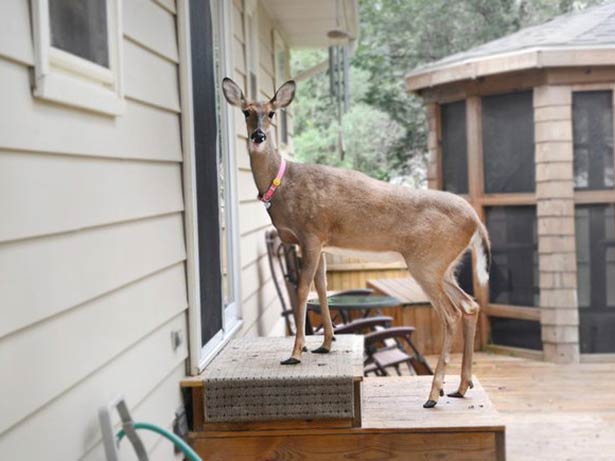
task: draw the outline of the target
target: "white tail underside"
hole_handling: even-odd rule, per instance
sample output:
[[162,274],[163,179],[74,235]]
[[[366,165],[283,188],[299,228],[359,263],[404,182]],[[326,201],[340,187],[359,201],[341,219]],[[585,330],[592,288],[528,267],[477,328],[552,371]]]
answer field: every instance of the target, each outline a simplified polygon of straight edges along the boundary
[[482,240],[480,234],[476,230],[472,237],[471,241],[471,245],[476,253],[476,266],[477,264],[476,272],[479,284],[482,286],[486,285],[489,279],[489,275],[487,271],[487,260]]

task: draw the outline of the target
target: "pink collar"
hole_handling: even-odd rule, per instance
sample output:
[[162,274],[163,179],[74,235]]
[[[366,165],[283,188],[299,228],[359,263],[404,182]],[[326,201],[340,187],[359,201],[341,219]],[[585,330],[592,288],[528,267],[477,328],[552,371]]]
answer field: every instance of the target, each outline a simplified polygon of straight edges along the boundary
[[259,196],[260,201],[264,204],[267,210],[271,205],[271,201],[277,189],[280,185],[284,176],[287,166],[287,162],[282,158],[277,174],[267,191],[261,196]]

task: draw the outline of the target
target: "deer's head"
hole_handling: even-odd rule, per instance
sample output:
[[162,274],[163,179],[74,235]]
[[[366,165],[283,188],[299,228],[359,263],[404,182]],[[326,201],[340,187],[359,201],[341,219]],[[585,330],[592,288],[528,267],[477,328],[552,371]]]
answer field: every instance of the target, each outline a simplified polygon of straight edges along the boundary
[[270,131],[271,126],[271,122],[274,117],[277,110],[288,106],[292,101],[294,97],[296,86],[294,81],[288,81],[281,85],[271,100],[264,102],[247,102],[239,86],[231,79],[227,77],[223,79],[222,85],[225,98],[229,104],[240,108],[245,116],[248,136],[250,143],[250,150],[259,151],[269,136],[272,140],[272,135]]

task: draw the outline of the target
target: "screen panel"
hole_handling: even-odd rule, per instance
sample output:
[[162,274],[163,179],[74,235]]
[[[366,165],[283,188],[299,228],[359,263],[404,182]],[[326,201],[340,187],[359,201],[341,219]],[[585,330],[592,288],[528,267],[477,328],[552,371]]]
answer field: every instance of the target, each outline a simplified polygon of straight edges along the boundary
[[482,132],[484,167],[484,189],[486,193],[508,193],[531,192],[535,191],[534,132],[533,103],[533,96],[531,91],[482,97]]
[[589,205],[577,206],[575,211],[576,219],[577,277],[580,324],[580,348],[582,353],[610,353],[615,352],[615,299],[615,204],[607,205]]
[[541,327],[540,322],[535,321],[505,318],[490,317],[491,340],[494,344],[512,347],[516,347],[537,350],[542,350]]
[[49,0],[49,9],[51,36],[51,44],[55,47],[105,67],[109,68],[109,53],[107,23],[107,0]]
[[440,105],[441,129],[443,190],[459,194],[464,194],[468,193],[468,174],[467,151],[466,110],[466,101],[459,101],[452,103]]
[[614,187],[613,168],[613,95],[611,91],[573,92],[573,131],[574,153],[574,172],[576,189],[602,189]]
[[492,261],[490,273],[490,303],[499,304],[525,306],[539,306],[538,262],[536,216],[536,206],[508,206],[486,208],[486,224],[490,235],[492,246]]

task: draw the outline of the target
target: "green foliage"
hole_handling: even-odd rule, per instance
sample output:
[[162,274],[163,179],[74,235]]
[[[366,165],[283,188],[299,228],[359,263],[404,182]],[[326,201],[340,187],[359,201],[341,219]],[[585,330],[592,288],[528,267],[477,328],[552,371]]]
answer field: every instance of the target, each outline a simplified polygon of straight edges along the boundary
[[[541,23],[561,13],[580,9],[601,1],[549,0],[360,0],[360,34],[359,45],[351,63],[351,110],[344,117],[343,127],[346,155],[342,163],[337,150],[339,129],[329,95],[328,74],[322,73],[300,83],[295,108],[295,141],[297,157],[304,161],[346,166],[357,169],[375,177],[418,185],[425,184],[426,146],[426,123],[424,110],[420,99],[407,93],[404,86],[404,75],[416,67],[511,33],[522,27]],[[293,52],[293,73],[297,74],[323,61],[327,56],[325,51],[299,50]]]

